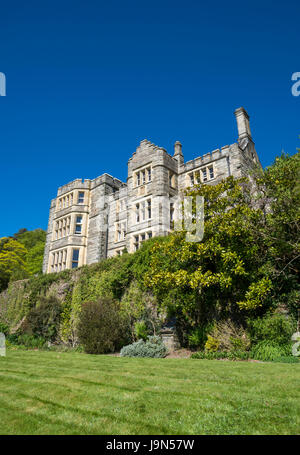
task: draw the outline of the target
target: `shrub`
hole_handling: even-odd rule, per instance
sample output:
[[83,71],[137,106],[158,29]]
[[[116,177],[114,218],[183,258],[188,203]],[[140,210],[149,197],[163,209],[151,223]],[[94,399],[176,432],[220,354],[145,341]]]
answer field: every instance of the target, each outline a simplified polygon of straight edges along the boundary
[[9,334],[9,326],[7,324],[0,322],[0,332],[4,333],[5,337],[6,336]]
[[21,334],[23,335],[19,335],[17,339],[17,343],[18,345],[22,345],[28,348],[35,348],[37,349],[45,347],[47,342],[43,337],[36,337],[26,334]]
[[224,320],[226,321],[221,321],[215,324],[211,332],[210,331],[210,336],[219,342],[218,350],[226,351],[240,351],[238,350],[247,351],[250,347],[250,340],[244,328],[230,320]]
[[83,304],[79,319],[78,330],[79,339],[84,348],[85,352],[93,354],[101,354],[111,352],[113,352],[121,347],[126,341],[126,336],[127,322],[120,311],[119,304],[112,299],[103,297],[96,302],[88,302]]
[[190,348],[200,348],[200,349],[204,348],[205,344],[207,340],[208,332],[212,329],[211,324],[207,325],[205,325],[198,327],[194,328],[188,336],[188,343]]
[[252,348],[251,353],[251,357],[254,359],[264,361],[273,361],[281,357],[288,356],[291,352],[291,345],[282,346],[273,342],[274,341],[263,340],[258,343]]
[[156,336],[150,336],[146,342],[141,340],[130,345],[124,346],[119,354],[123,357],[143,357],[162,358],[166,356],[167,352],[167,348],[163,343],[160,337]]
[[134,329],[135,335],[138,340],[141,339],[145,341],[147,338],[148,333],[147,332],[147,327],[145,321],[137,321],[135,324]]
[[278,358],[275,358],[274,360],[275,362],[286,363],[299,363],[299,361],[297,357],[293,356],[282,356]]
[[295,328],[295,324],[291,317],[287,317],[282,314],[277,313],[273,314],[268,314],[262,318],[260,318],[253,320],[249,320],[248,323],[251,340],[255,344],[261,341],[267,340],[276,344],[281,345],[285,345],[290,343],[291,337],[293,333]]
[[218,360],[222,359],[235,360],[247,360],[251,357],[249,352],[241,351],[234,351],[230,352],[226,351],[218,351],[214,352],[210,351],[199,351],[197,352],[192,354],[191,357],[193,359],[197,359]]
[[60,315],[62,310],[61,305],[58,299],[54,296],[47,297],[40,297],[38,305],[30,310],[27,316],[26,321],[26,327],[25,331],[30,335],[37,337],[41,337],[47,339],[45,340],[53,341],[55,340],[59,327],[60,319]]
[[208,334],[207,340],[205,344],[205,350],[209,352],[214,352],[218,351],[220,344],[219,340],[216,339],[209,335]]

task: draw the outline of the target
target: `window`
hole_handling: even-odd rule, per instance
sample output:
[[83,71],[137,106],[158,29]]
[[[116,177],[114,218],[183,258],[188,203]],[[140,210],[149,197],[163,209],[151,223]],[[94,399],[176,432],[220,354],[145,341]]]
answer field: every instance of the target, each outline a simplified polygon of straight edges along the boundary
[[175,174],[169,171],[169,186],[173,188],[177,187],[176,186]]
[[81,234],[82,232],[82,216],[77,215],[76,218],[75,230],[75,234]]
[[121,238],[124,240],[126,236],[126,222],[122,222],[121,225]]
[[139,236],[135,236],[134,239],[134,249],[136,252],[139,248]]
[[208,167],[205,167],[201,169],[196,170],[188,174],[189,180],[188,185],[192,185],[199,184],[202,182],[206,182],[215,178],[214,169],[213,165]]
[[79,249],[73,249],[72,258],[72,268],[77,268],[79,263]]
[[53,232],[54,230],[53,239],[53,240],[57,240],[69,235],[70,231],[70,223],[71,217],[69,216],[59,219],[60,220],[54,222],[54,227]]
[[145,207],[145,202],[144,200],[141,204],[141,221],[144,221],[146,216]]
[[137,251],[140,247],[142,242],[143,242],[147,239],[153,238],[152,237],[152,231],[147,232],[141,233],[135,236],[134,235],[134,240],[133,244],[134,248],[134,251]]
[[136,223],[147,220],[147,219],[151,219],[151,199],[149,199],[145,201],[145,200],[137,204],[136,204],[135,208],[136,218]]
[[151,167],[146,167],[134,173],[134,186],[140,186],[141,184],[145,185],[147,183],[151,182],[152,177],[151,172]]
[[66,267],[67,253],[67,249],[63,249],[65,250],[60,250],[53,253],[52,252],[51,263],[51,267],[50,265],[51,272],[58,272],[65,269]]
[[172,229],[174,226],[174,203],[170,203],[170,228]]
[[78,195],[78,204],[83,204],[84,202],[84,192],[79,192]]
[[115,224],[115,242],[118,242],[124,240],[126,237],[126,225],[127,225],[126,221],[124,222],[120,222]]

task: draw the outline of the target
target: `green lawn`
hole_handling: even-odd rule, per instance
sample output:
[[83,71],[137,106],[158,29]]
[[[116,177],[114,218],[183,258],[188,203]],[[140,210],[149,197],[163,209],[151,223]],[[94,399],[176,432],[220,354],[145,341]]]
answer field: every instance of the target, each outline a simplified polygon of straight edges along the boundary
[[184,359],[134,359],[71,353],[62,353],[42,351],[15,351],[9,350],[6,357],[0,358],[0,408],[1,434],[170,434],[300,434],[300,364],[258,363],[215,361]]

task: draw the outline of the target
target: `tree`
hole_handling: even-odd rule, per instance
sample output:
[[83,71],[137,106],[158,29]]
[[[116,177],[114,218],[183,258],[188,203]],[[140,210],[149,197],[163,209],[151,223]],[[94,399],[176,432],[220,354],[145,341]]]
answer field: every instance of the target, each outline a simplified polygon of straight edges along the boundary
[[126,329],[128,329],[128,324],[120,310],[119,304],[110,298],[101,297],[97,302],[88,302],[83,304],[82,307],[78,329],[79,339],[87,353],[96,354],[100,354],[109,352],[113,352],[122,346],[126,340]]
[[275,305],[286,304],[295,315],[300,303],[300,220],[300,152],[292,156],[284,154],[277,158],[274,163],[263,172],[255,176],[257,201],[264,215],[258,234],[262,236],[268,254],[266,258],[265,267],[266,274],[273,283],[272,299]]
[[23,228],[14,234],[14,239],[23,244],[28,251],[26,258],[27,267],[30,274],[34,275],[34,274],[42,272],[42,268],[46,236],[46,232],[41,229],[36,229],[32,231],[28,231],[27,229]]
[[161,302],[168,307],[170,311],[181,315],[192,325],[207,324],[211,319],[233,314],[237,317],[242,317],[243,310],[255,310],[264,305],[267,296],[271,288],[271,281],[263,275],[263,246],[259,241],[253,228],[259,221],[262,215],[261,210],[250,206],[250,190],[246,179],[236,179],[230,177],[216,185],[200,185],[186,192],[190,195],[199,195],[204,196],[205,202],[204,212],[205,216],[205,229],[203,241],[198,243],[185,242],[185,231],[172,233],[164,242],[157,243],[153,246],[150,267],[146,277],[146,283],[158,297]]
[[22,244],[15,240],[10,238],[5,237],[0,239],[0,291],[6,288],[10,280],[22,279],[28,277],[28,271],[26,265],[26,260],[27,250]]
[[61,304],[58,299],[54,296],[50,296],[48,297],[40,297],[36,307],[32,308],[29,312],[26,319],[26,325],[29,332],[35,336],[44,338],[49,341],[55,341],[58,332],[62,308]]

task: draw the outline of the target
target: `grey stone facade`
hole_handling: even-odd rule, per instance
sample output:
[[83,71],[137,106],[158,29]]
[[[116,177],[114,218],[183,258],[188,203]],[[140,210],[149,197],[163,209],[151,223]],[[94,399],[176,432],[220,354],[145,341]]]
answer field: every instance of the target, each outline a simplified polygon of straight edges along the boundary
[[185,163],[180,142],[175,142],[173,155],[169,154],[164,148],[154,145],[146,139],[142,141],[128,162],[128,176],[126,184],[106,173],[93,180],[76,180],[59,188],[56,197],[51,202],[43,268],[44,273],[56,272],[65,269],[98,262],[107,257],[121,254],[125,248],[130,252],[135,251],[144,240],[153,236],[166,235],[171,231],[172,209],[172,199],[186,188],[201,181],[208,184],[214,184],[231,175],[238,177],[247,175],[255,165],[260,164],[251,135],[248,114],[242,107],[235,111],[238,130],[238,142],[225,146]]

